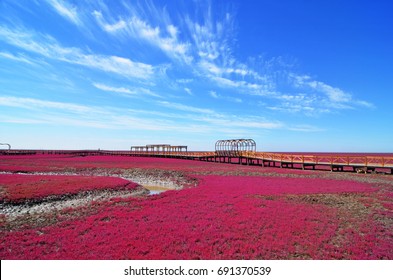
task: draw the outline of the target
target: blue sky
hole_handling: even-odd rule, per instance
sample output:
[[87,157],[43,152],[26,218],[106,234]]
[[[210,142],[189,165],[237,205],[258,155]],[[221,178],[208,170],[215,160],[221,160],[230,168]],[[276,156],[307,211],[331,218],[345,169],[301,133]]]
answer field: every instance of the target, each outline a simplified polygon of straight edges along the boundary
[[215,141],[220,139],[253,138],[259,151],[393,152],[393,16],[393,1],[337,1],[266,1],[197,1],[70,1],[60,0],[22,1],[0,0],[0,142],[11,144],[13,148],[74,149],[127,149],[131,146],[158,143],[189,146],[189,150],[213,150]]

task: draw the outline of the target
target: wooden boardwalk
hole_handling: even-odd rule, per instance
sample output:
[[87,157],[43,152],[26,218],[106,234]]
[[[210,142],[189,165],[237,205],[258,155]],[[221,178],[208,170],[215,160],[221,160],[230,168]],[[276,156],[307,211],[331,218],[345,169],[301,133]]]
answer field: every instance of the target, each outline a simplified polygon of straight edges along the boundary
[[294,168],[306,170],[319,170],[342,171],[362,172],[366,173],[370,172],[387,173],[393,174],[393,156],[379,156],[335,154],[303,154],[272,153],[264,152],[228,151],[207,151],[203,152],[183,151],[129,151],[107,150],[0,150],[0,155],[14,156],[17,155],[43,155],[47,154],[58,155],[87,156],[102,156],[106,155],[117,156],[161,157],[224,163],[251,165],[265,167]]
[[268,162],[268,165],[277,165],[280,167],[299,167],[302,169],[315,169],[323,167],[324,168],[328,167],[332,171],[339,171],[350,170],[360,172],[372,172],[378,169],[383,169],[390,170],[390,173],[393,174],[393,156],[372,156],[331,154],[325,155],[305,155],[293,154],[271,153],[256,152],[253,158],[261,159],[263,161]]

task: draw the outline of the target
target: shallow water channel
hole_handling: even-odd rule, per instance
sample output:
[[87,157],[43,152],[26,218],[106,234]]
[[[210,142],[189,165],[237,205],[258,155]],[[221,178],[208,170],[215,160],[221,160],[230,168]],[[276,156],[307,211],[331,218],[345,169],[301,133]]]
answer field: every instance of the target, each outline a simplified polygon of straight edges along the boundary
[[172,190],[173,188],[164,187],[155,185],[143,185],[143,187],[149,191],[149,195],[156,195],[169,190]]

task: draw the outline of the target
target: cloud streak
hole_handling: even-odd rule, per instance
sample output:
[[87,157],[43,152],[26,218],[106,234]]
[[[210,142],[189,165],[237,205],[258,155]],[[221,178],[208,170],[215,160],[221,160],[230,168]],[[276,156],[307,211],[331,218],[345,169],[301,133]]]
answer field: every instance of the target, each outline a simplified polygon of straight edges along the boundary
[[159,113],[160,118],[148,117],[156,115],[155,111],[123,110],[112,107],[90,106],[64,102],[60,102],[31,98],[26,98],[7,96],[0,96],[0,106],[5,107],[11,107],[23,109],[27,113],[31,112],[31,118],[26,119],[7,117],[3,122],[14,123],[66,125],[110,129],[136,129],[158,131],[171,131],[175,130],[186,131],[190,133],[211,132],[228,132],[235,133],[236,131],[240,134],[247,133],[255,129],[281,129],[286,126],[281,122],[275,121],[267,121],[266,119],[256,116],[241,116],[220,114],[210,109],[189,106],[177,103],[171,103],[162,101],[156,102],[160,105],[174,110],[171,114]]
[[143,94],[143,95],[147,95],[161,98],[161,96],[160,95],[153,92],[149,89],[143,88],[137,88],[119,87],[109,86],[105,84],[101,83],[92,83],[93,86],[98,89],[109,92],[124,94],[126,96],[135,96]]
[[0,96],[0,106],[15,107],[26,109],[58,109],[76,113],[97,113],[98,111],[89,106],[79,105],[71,103],[57,102],[37,99],[31,98],[16,97],[8,96]]
[[135,39],[144,41],[164,52],[167,56],[188,64],[192,62],[193,58],[188,54],[190,46],[188,43],[184,43],[179,40],[178,35],[179,32],[177,27],[172,24],[164,24],[162,29],[159,25],[154,27],[144,20],[143,20],[137,15],[131,15],[126,19],[122,19],[110,24],[107,19],[104,18],[102,12],[95,10],[93,14],[99,26],[106,32],[114,36],[127,36]]
[[30,60],[24,56],[23,55],[19,55],[17,56],[11,53],[5,52],[0,52],[0,57],[1,57],[12,60],[19,62],[22,62],[27,64],[34,65],[34,63]]
[[30,31],[19,29],[11,29],[1,26],[0,27],[0,38],[8,43],[26,51],[38,54],[50,59],[66,62],[72,64],[80,65],[97,70],[116,74],[128,78],[148,79],[152,77],[154,73],[154,66],[147,64],[133,61],[127,58],[111,55],[106,55],[87,53],[77,48],[69,48],[61,46],[56,40],[49,36],[36,33],[34,31]]
[[82,23],[79,17],[77,12],[77,8],[68,3],[61,0],[46,0],[47,3],[60,15],[71,22],[79,26],[83,24]]
[[108,86],[104,84],[98,83],[93,83],[93,86],[103,91],[107,91],[111,92],[122,93],[126,94],[135,95],[136,93],[136,92],[131,90],[127,88],[121,87],[114,87]]
[[318,102],[322,102],[327,108],[346,109],[353,109],[353,107],[358,106],[373,108],[374,106],[373,104],[365,101],[355,99],[351,94],[341,89],[334,87],[323,82],[312,79],[309,75],[299,75],[291,73],[289,76],[292,80],[293,85],[297,88],[310,90],[316,94],[322,94],[322,97],[318,98]]

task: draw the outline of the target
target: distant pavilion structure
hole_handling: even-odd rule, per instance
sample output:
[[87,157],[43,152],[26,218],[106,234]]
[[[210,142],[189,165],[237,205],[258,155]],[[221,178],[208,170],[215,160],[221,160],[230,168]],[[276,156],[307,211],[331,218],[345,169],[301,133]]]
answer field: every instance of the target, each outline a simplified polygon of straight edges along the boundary
[[154,153],[159,152],[157,153],[178,152],[187,152],[187,150],[188,146],[180,145],[173,146],[169,144],[148,144],[150,145],[140,146],[131,146],[131,152],[149,152]]

